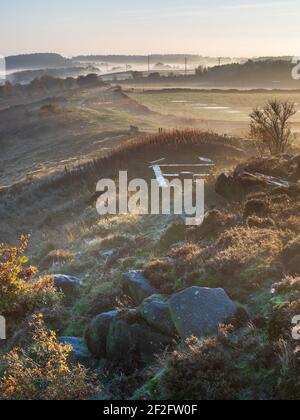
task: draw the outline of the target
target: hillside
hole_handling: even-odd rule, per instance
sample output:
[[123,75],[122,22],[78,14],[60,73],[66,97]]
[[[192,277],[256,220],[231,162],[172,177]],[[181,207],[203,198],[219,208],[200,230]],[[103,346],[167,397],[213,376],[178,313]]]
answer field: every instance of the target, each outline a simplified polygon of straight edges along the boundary
[[[28,86],[4,86],[0,96],[1,144],[0,201],[0,313],[7,319],[7,340],[0,340],[0,394],[4,399],[191,400],[254,400],[299,399],[298,367],[298,345],[291,321],[299,312],[299,186],[300,178],[297,138],[285,155],[258,158],[254,142],[245,137],[233,134],[249,124],[236,114],[222,114],[225,110],[220,101],[229,101],[228,110],[262,104],[264,92],[176,91],[177,99],[172,96],[174,92],[124,92],[120,87],[108,85],[95,75],[73,79],[38,78]],[[190,168],[196,163],[198,176],[205,177],[205,216],[202,225],[187,227],[183,215],[118,213],[99,216],[96,205],[102,196],[95,188],[99,180],[108,178],[120,188],[119,171],[127,171],[129,179],[142,178],[147,184],[154,178],[155,164],[166,168],[165,177],[175,178],[176,164],[186,169],[178,177],[191,177]],[[207,113],[215,118],[201,117],[192,106],[205,103]],[[297,113],[291,125],[293,132],[297,132],[299,122]],[[124,191],[124,198],[132,198],[132,192]],[[220,134],[227,123],[228,133]],[[275,92],[280,97],[287,92]],[[300,94],[292,91],[293,98]]]
[[252,89],[299,89],[299,80],[295,80],[292,76],[292,71],[295,65],[291,59],[290,61],[281,59],[275,60],[267,59],[263,61],[257,60],[249,60],[245,62],[216,65],[209,67],[205,65],[201,66],[193,72],[190,71],[186,74],[177,74],[171,71],[160,74],[159,72],[153,71],[146,77],[136,75],[133,80],[124,81],[121,83],[131,86],[146,85],[151,86],[160,85],[174,87],[194,87],[205,89],[221,88]]
[[10,56],[6,56],[6,64],[7,70],[27,69],[36,68],[42,68],[61,67],[70,66],[72,62],[71,60],[65,58],[58,54],[50,53],[38,53],[34,54],[29,54]]
[[[291,157],[268,159],[247,159],[248,152],[240,140],[194,131],[175,131],[159,135],[148,136],[130,141],[103,157],[59,175],[18,184],[1,193],[1,231],[15,243],[12,236],[32,230],[31,247],[32,260],[45,273],[74,276],[82,282],[77,284],[74,277],[55,276],[56,285],[61,284],[66,297],[61,306],[45,307],[43,311],[45,323],[55,329],[62,341],[73,345],[74,357],[97,374],[100,382],[105,371],[104,391],[88,390],[97,393],[97,398],[124,399],[279,399],[299,397],[297,374],[292,367],[298,364],[296,342],[290,339],[290,319],[298,307],[298,259],[299,211],[298,160]],[[199,155],[214,159],[217,166],[206,183],[206,199],[207,213],[202,227],[186,228],[179,217],[123,215],[99,217],[95,209],[95,184],[102,176],[115,178],[120,168],[129,170],[130,176],[152,177],[148,166],[150,161],[166,155],[173,162]],[[226,314],[235,313],[219,330],[199,342],[195,337],[185,342],[186,332],[177,319],[178,312],[177,299],[190,299],[191,306],[205,286],[208,300],[216,298]],[[263,182],[251,183],[240,174],[256,173],[289,178],[291,187],[275,188]],[[225,184],[219,173],[234,167],[241,162],[233,173],[236,184]],[[8,344],[14,346],[26,332],[24,323]],[[207,305],[212,318],[218,317],[215,305]],[[199,308],[193,307],[195,317]],[[140,280],[133,280],[137,274]]]

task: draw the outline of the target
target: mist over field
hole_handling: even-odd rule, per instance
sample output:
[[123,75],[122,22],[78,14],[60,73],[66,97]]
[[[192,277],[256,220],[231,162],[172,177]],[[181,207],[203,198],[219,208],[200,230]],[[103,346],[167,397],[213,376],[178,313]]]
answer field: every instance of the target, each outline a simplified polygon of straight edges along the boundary
[[95,400],[103,414],[138,416],[141,412],[197,415],[202,400],[299,400],[300,244],[300,62],[297,55],[300,7],[298,1],[217,0],[157,1],[115,0],[108,2],[89,0],[41,2],[13,0],[2,7],[0,66],[0,400]]

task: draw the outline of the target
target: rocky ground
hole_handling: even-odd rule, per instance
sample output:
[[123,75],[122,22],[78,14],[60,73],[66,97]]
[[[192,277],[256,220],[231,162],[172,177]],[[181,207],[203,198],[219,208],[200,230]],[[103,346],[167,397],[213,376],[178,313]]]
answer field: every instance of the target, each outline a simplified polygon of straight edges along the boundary
[[[72,363],[79,362],[96,375],[96,382],[103,385],[95,397],[102,399],[299,399],[299,342],[292,337],[292,318],[300,314],[299,294],[300,274],[299,157],[294,155],[275,158],[251,159],[241,158],[241,150],[236,150],[239,165],[235,164],[231,172],[213,174],[208,183],[208,197],[210,201],[203,224],[199,227],[186,228],[181,218],[152,216],[148,217],[118,216],[97,220],[90,218],[88,223],[70,232],[69,245],[40,254],[37,261],[43,273],[52,273],[55,288],[64,295],[61,305],[41,309],[47,326],[56,331],[60,342],[72,347]],[[24,344],[27,319],[18,324],[6,351]],[[136,143],[130,153],[141,146]]]

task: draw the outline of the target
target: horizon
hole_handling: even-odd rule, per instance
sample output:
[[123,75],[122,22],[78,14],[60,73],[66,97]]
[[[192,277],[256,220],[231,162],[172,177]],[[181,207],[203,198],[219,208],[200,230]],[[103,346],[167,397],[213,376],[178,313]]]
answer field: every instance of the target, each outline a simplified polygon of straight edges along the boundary
[[8,58],[24,56],[43,55],[57,55],[65,59],[73,60],[79,57],[140,57],[144,58],[151,57],[176,57],[176,56],[184,58],[185,57],[194,57],[216,59],[220,58],[239,59],[245,59],[250,60],[268,58],[272,59],[276,58],[280,59],[291,58],[296,57],[291,55],[268,55],[246,56],[218,56],[198,54],[190,54],[182,52],[176,53],[160,53],[160,52],[148,54],[130,54],[124,53],[104,54],[100,53],[86,54],[85,53],[76,55],[66,55],[59,53],[55,51],[41,51],[35,52],[22,52],[5,56],[0,55],[0,58]]
[[75,55],[65,55],[61,53],[54,51],[37,51],[32,52],[22,52],[5,56],[0,55],[0,58],[6,58],[23,56],[40,55],[58,55],[66,59],[75,59],[78,57],[99,57],[123,57],[141,57],[145,58],[149,56],[152,57],[161,56],[168,57],[168,56],[172,57],[176,56],[183,57],[187,56],[194,57],[198,57],[215,59],[220,58],[227,58],[234,59],[236,58],[241,59],[245,59],[252,60],[250,59],[269,58],[276,58],[280,59],[292,57],[296,57],[293,55],[268,55],[246,56],[218,56],[198,54],[191,54],[182,52],[176,53],[164,53],[156,52],[149,54],[133,54],[123,53],[105,54],[101,53],[85,54],[86,53]]
[[13,0],[2,6],[2,22],[0,34],[5,41],[0,54],[6,56],[34,53],[55,52],[67,57],[73,57],[79,55],[118,55],[189,54],[215,57],[220,56],[225,57],[293,56],[298,55],[299,24],[297,19],[300,14],[300,4],[298,0],[277,1],[239,0],[212,0],[209,4],[202,0],[165,0],[163,5],[158,0],[154,0],[151,4],[134,0],[112,0],[108,5],[105,1],[89,0],[74,0],[71,5],[65,0],[54,0],[49,4],[35,0],[29,0],[25,3],[19,0]]

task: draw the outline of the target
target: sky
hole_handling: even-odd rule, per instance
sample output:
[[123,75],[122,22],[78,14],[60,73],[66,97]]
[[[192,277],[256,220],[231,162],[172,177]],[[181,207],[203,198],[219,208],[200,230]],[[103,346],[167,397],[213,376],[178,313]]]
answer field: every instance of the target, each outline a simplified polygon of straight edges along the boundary
[[0,45],[0,55],[4,56],[22,53],[43,52],[57,52],[67,56],[82,54],[141,54],[164,53],[183,53],[216,56],[246,57],[274,55],[291,55],[300,56],[300,0],[123,0],[7,0],[1,4]]

